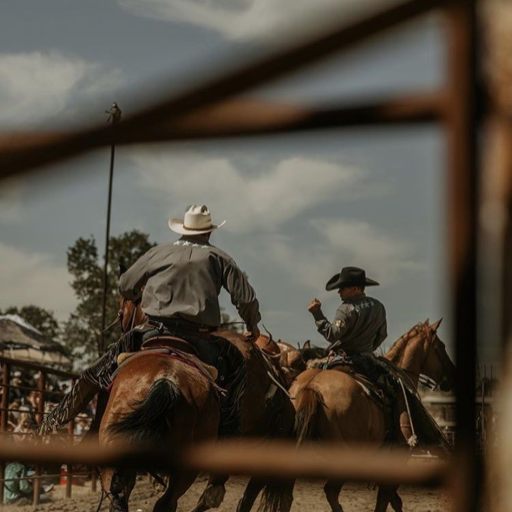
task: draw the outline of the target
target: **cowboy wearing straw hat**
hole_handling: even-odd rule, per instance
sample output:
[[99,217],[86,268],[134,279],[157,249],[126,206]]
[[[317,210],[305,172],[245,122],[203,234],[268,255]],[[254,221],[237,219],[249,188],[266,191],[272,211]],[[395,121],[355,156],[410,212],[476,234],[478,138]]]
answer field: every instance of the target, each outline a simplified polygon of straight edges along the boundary
[[[258,323],[261,319],[258,300],[245,275],[229,255],[209,243],[212,232],[223,226],[224,222],[218,225],[213,224],[208,206],[191,205],[187,210],[183,219],[169,219],[169,229],[183,236],[173,243],[153,247],[120,277],[119,286],[121,295],[128,300],[142,299],[141,306],[149,320],[145,326],[133,329],[112,345],[104,356],[84,372],[73,388],[56,408],[44,420],[38,431],[45,434],[59,429],[77,415],[101,388],[108,388],[117,365],[117,359],[120,353],[138,351],[145,340],[159,334],[168,334],[185,339],[194,346],[200,359],[224,372],[224,386],[229,388],[231,381],[243,384],[245,366],[241,355],[234,346],[212,335],[221,325],[221,313],[218,298],[222,286],[226,289],[247,327],[247,335],[255,338],[259,337]],[[233,421],[233,417],[239,418],[238,404],[233,403],[230,415],[231,426],[225,428],[225,433],[238,434],[240,429],[239,421]],[[228,394],[226,407],[230,407],[230,395]],[[228,364],[229,368],[218,368],[222,364]],[[224,352],[220,358],[221,348]]]

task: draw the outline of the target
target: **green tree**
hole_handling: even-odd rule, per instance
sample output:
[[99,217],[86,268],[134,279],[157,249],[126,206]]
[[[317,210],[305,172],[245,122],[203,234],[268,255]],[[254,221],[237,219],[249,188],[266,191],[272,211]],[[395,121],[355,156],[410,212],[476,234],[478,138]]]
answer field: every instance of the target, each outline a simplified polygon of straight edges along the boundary
[[[102,304],[103,296],[103,259],[99,255],[95,239],[91,236],[90,238],[79,238],[67,252],[67,263],[68,269],[73,279],[71,285],[78,300],[77,308],[70,316],[64,327],[64,333],[63,338],[66,345],[71,351],[78,363],[86,364],[96,359],[99,355],[98,344],[101,337]],[[117,237],[111,237],[110,242],[108,277],[108,289],[106,313],[107,325],[116,318],[119,310],[119,295],[118,291],[119,263],[129,267],[155,244],[149,241],[149,235],[136,230],[132,230]],[[105,342],[106,346],[117,340],[120,335],[119,329],[114,328],[105,334]]]
[[10,314],[19,316],[37,329],[44,335],[51,339],[55,339],[59,337],[60,331],[60,327],[58,322],[54,315],[53,311],[47,310],[41,307],[34,305],[26,305],[28,306],[17,307],[13,306],[8,308],[3,311],[0,310],[0,315]]

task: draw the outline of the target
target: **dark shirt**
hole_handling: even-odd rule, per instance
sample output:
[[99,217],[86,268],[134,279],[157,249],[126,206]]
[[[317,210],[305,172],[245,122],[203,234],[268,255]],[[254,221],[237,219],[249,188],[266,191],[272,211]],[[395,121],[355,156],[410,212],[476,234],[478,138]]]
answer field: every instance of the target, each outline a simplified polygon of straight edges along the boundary
[[387,325],[385,308],[377,299],[369,297],[363,294],[345,300],[338,309],[333,323],[329,322],[321,311],[314,314],[315,319],[318,330],[331,344],[340,340],[340,346],[347,354],[366,353],[375,351],[387,337]]
[[162,318],[180,318],[203,325],[218,327],[221,321],[221,315],[218,297],[223,286],[227,291],[249,331],[256,327],[261,318],[255,293],[244,274],[229,255],[206,242],[199,242],[190,237],[183,237],[172,244],[160,245],[151,249],[144,255],[126,272],[121,277],[119,283],[120,294],[127,299],[132,300],[140,296],[141,287],[145,286],[142,297],[142,309],[148,316]]

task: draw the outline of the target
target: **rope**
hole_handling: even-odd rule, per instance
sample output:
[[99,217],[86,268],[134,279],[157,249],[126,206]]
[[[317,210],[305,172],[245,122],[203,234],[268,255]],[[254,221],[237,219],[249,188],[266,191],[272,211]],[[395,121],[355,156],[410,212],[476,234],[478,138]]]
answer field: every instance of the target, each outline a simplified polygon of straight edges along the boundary
[[401,378],[399,378],[399,381],[405,401],[407,411],[409,418],[411,428],[412,432],[412,436],[406,441],[411,448],[417,446],[418,442],[418,438],[415,431],[414,424],[411,413],[406,391],[403,382]]
[[101,491],[101,495],[100,499],[96,512],[99,512],[101,507],[104,500],[107,496],[108,495],[107,491],[105,491],[102,487]]
[[275,378],[271,372],[267,370],[267,374],[274,383],[285,393],[290,400],[291,400],[295,399],[291,397],[291,396],[284,386]]

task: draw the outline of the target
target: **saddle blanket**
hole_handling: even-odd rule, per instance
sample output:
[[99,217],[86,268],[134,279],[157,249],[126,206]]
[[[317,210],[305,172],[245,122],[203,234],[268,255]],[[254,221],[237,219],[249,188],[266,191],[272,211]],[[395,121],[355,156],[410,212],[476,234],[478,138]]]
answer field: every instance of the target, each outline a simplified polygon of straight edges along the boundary
[[135,359],[151,355],[160,355],[166,357],[170,357],[190,366],[199,371],[210,383],[219,394],[225,395],[227,391],[216,384],[218,373],[217,369],[201,361],[197,357],[174,348],[166,347],[156,347],[154,348],[142,349],[138,352],[130,353],[123,353],[118,356],[118,367],[115,371],[112,377],[112,382],[107,389],[109,393],[119,373],[127,364]]

